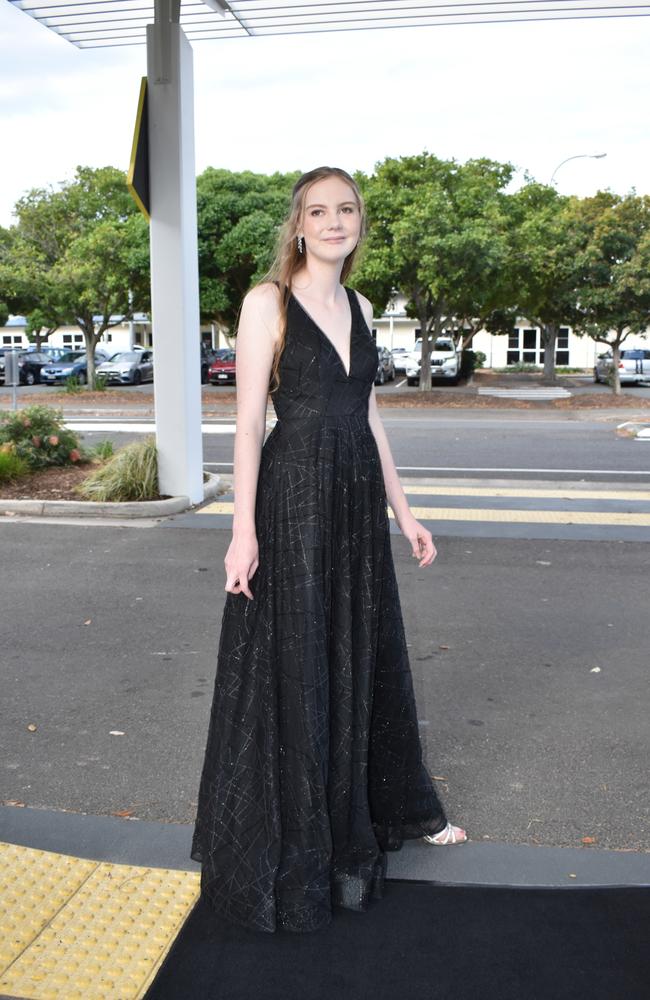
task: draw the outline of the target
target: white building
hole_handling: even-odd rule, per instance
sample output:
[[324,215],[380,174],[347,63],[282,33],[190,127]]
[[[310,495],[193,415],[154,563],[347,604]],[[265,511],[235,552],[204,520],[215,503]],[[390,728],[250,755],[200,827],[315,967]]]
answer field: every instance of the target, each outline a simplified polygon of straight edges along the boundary
[[[475,335],[472,342],[472,350],[483,352],[486,357],[485,368],[502,368],[519,363],[533,364],[542,367],[545,360],[540,328],[532,325],[524,318],[519,318],[510,335],[493,335],[482,329]],[[378,345],[389,349],[398,348],[412,349],[416,338],[422,334],[417,320],[407,317],[405,311],[405,298],[397,294],[389,308],[372,323]],[[606,350],[606,346],[589,338],[576,335],[569,326],[561,326],[556,343],[556,363],[557,367],[592,368],[597,357]],[[639,335],[631,335],[623,342],[626,348],[647,346],[647,341]]]

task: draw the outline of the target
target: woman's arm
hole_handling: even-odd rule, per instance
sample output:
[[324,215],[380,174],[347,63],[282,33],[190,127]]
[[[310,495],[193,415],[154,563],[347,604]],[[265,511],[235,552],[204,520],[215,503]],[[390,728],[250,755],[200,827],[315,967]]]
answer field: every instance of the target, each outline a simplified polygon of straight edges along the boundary
[[[378,410],[374,384],[369,397],[368,420],[378,447],[387,498],[401,532],[410,541],[412,548],[412,554],[420,559],[420,566],[430,565],[437,553],[430,531],[415,519],[411,511],[399,478],[385,430]],[[368,327],[372,330],[373,309],[371,303],[357,292]]]
[[270,375],[276,338],[279,305],[276,285],[267,283],[254,288],[244,297],[238,327],[236,349],[236,383],[237,415],[234,448],[234,501],[233,536],[225,561],[227,576],[225,589],[234,593],[244,592],[249,599],[253,597],[248,582],[258,566],[258,548],[255,521],[255,506],[261,453],[266,427],[266,413]]
[[381,461],[382,470],[387,498],[400,529],[403,519],[410,514],[410,509],[400,481],[382,420],[379,414],[376,399],[375,388],[373,384],[369,400],[368,419],[376,441]]

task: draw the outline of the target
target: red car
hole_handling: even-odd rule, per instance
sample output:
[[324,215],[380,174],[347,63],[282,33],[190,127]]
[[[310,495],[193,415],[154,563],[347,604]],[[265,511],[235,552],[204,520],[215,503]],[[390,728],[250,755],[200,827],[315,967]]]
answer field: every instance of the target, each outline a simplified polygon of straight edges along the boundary
[[218,358],[210,365],[208,378],[210,383],[215,385],[220,384],[234,384],[236,380],[235,375],[235,351],[229,351]]

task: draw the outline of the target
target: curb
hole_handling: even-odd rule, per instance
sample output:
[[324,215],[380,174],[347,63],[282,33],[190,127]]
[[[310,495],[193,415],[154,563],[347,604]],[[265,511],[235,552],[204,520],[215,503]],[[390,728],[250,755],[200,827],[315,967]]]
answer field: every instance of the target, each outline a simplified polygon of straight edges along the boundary
[[[82,501],[70,500],[0,500],[0,514],[21,514],[35,516],[70,516],[105,517],[109,516],[136,518],[164,517],[184,511],[196,505],[192,504],[187,496],[174,496],[162,500],[119,502]],[[220,493],[221,476],[206,471],[208,481],[204,483],[204,494],[202,503]]]
[[650,440],[650,423],[644,422],[627,421],[616,426],[617,433],[621,436],[630,437],[639,440]]
[[[611,849],[590,847],[556,847],[475,840],[471,839],[458,850],[436,851],[419,841],[407,840],[399,852],[390,853],[388,860],[388,878],[440,882],[447,884],[537,887],[629,885],[650,886],[649,854],[644,850]],[[18,807],[2,805],[0,809],[0,842],[102,862],[193,872],[200,870],[200,865],[189,858],[193,824],[99,815],[35,806]]]

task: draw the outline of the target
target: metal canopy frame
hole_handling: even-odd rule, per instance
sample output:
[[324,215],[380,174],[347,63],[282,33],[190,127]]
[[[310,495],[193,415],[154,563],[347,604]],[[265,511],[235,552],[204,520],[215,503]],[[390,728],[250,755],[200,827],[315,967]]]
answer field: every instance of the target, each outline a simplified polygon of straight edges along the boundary
[[[321,0],[229,0],[214,0],[225,11],[222,15],[200,0],[182,0],[180,7],[180,24],[185,35],[191,42],[259,36],[284,35],[408,27],[426,27],[471,24],[650,16],[650,2],[630,3],[620,0],[480,0],[470,3],[433,0]],[[79,48],[100,48],[146,44],[146,25],[154,20],[154,0],[42,0],[8,0],[14,5]]]

